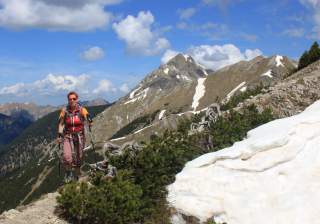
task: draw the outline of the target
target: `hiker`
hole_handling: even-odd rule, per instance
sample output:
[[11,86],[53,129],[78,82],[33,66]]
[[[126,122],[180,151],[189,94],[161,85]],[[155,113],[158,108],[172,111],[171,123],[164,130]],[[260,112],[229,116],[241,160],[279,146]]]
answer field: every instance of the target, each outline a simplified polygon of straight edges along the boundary
[[68,93],[67,97],[68,99],[68,105],[62,109],[59,116],[58,129],[58,140],[59,144],[63,142],[63,161],[66,173],[65,174],[65,181],[69,182],[73,180],[78,180],[81,173],[80,168],[82,164],[83,150],[85,143],[85,131],[84,126],[86,122],[89,126],[91,128],[92,121],[88,112],[86,108],[82,106],[78,103],[78,94],[73,91]]

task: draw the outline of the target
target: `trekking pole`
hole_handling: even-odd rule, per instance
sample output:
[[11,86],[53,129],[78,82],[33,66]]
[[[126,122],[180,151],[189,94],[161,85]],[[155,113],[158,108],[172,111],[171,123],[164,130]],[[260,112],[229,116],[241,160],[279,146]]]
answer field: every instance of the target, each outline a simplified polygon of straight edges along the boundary
[[58,168],[59,178],[61,175],[61,160],[60,156],[61,150],[61,144],[59,141],[58,146],[58,148],[59,152],[57,152],[58,158]]

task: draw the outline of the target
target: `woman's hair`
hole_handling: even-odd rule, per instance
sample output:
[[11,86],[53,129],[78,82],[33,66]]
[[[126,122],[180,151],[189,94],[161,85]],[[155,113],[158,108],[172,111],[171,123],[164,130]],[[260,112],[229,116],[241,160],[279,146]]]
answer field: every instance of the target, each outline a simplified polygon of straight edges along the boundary
[[78,100],[78,94],[74,91],[69,92],[67,95],[68,100],[70,95],[75,95]]

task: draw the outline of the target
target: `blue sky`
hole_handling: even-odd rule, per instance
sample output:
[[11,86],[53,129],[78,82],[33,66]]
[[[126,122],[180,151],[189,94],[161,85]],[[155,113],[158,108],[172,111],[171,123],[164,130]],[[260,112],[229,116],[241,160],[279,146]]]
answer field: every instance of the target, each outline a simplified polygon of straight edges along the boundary
[[33,102],[44,105],[49,104],[57,105],[64,103],[66,93],[71,90],[78,91],[82,100],[102,97],[112,102],[127,93],[150,72],[179,52],[188,53],[205,66],[214,70],[241,60],[249,60],[258,55],[270,56],[276,54],[285,55],[297,60],[302,53],[316,40],[320,37],[320,0],[189,0],[181,1],[118,0],[0,0],[0,103],[13,102]]

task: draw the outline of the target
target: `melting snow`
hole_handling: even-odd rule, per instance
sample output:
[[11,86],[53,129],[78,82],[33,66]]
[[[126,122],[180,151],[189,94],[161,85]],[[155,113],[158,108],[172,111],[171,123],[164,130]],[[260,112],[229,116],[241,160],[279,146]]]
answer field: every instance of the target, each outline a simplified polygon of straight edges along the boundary
[[202,109],[201,110],[195,111],[188,111],[177,114],[179,116],[181,116],[188,113],[196,114],[200,114],[199,113],[208,109],[208,107]]
[[207,78],[199,78],[198,81],[198,83],[196,87],[194,96],[193,97],[192,107],[194,110],[195,111],[199,104],[200,99],[204,96],[205,92],[205,87],[204,83],[206,79]]
[[177,80],[178,79],[182,79],[188,81],[192,81],[190,78],[184,75],[176,75]]
[[202,69],[203,73],[207,76],[208,76],[208,74],[205,69]]
[[283,63],[282,64],[283,56],[277,55],[275,59],[276,63],[277,68],[278,67],[281,66],[285,67]]
[[131,92],[129,97],[131,98],[129,99],[132,99],[137,91],[141,89],[142,87],[141,86]]
[[154,125],[150,125],[148,126],[147,126],[133,133],[136,134]]
[[266,76],[272,78],[273,78],[272,73],[271,69],[270,71],[269,69],[268,71],[262,74],[261,76]]
[[320,142],[320,101],[317,101],[300,114],[290,117],[276,120],[260,126],[248,132],[247,138],[229,147],[216,152],[205,154],[187,163],[182,171],[176,175],[176,181],[168,187],[168,194],[167,199],[172,207],[184,214],[198,217],[202,222],[214,216],[217,223],[239,224],[281,224],[288,223],[292,224],[311,223],[316,223],[319,219],[320,203],[320,152],[319,148]]
[[245,86],[240,89],[241,92],[245,92],[247,90],[247,86]]
[[[132,103],[138,100],[144,99],[147,95],[147,93],[149,89],[149,87],[147,88],[142,91],[134,98],[133,98],[130,100],[124,103],[125,104]],[[130,99],[131,97],[132,92],[130,95]],[[134,94],[133,95],[134,97]]]
[[185,54],[183,54],[184,57],[187,62],[189,58],[189,55]]
[[157,119],[161,120],[163,118],[163,114],[164,115],[166,110],[162,110],[159,114],[159,118]]
[[112,139],[109,141],[115,141],[125,139],[127,137],[123,136],[125,137],[114,138],[116,139]]
[[236,87],[229,93],[227,94],[226,99],[228,101],[236,91],[242,87],[247,83],[245,82],[240,83],[237,87]]

